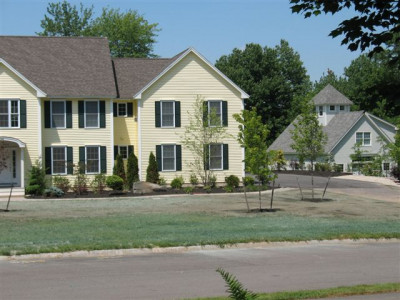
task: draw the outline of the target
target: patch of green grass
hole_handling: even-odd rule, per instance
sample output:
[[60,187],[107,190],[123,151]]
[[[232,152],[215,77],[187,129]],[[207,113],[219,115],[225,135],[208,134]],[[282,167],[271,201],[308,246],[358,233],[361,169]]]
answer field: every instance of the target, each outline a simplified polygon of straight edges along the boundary
[[277,214],[250,214],[238,216],[224,216],[207,213],[137,213],[136,212],[112,211],[100,215],[87,213],[53,216],[50,211],[46,217],[20,214],[18,219],[18,212],[14,212],[15,217],[0,218],[0,255],[7,255],[52,252],[63,252],[79,250],[120,249],[127,248],[158,247],[216,244],[222,245],[244,242],[273,241],[290,241],[334,239],[382,238],[400,238],[400,224],[391,220],[361,220],[338,218],[309,217]]
[[[307,299],[317,299],[322,298],[341,297],[357,295],[377,294],[382,293],[393,293],[400,292],[400,283],[382,283],[384,284],[361,285],[340,287],[323,289],[315,290],[305,290],[285,292],[265,293],[259,293],[257,299],[260,300],[284,300]],[[213,300],[222,300],[231,299],[228,297],[214,297],[212,298],[197,298],[197,300],[204,299]]]

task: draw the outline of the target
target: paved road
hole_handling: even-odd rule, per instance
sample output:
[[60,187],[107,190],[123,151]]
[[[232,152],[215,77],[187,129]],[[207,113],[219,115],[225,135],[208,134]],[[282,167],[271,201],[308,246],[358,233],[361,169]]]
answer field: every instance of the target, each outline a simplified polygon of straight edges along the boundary
[[[347,180],[340,177],[334,177],[329,181],[328,191],[331,191],[346,194],[365,197],[375,199],[392,201],[400,203],[400,187],[391,186],[375,183],[353,180]],[[279,174],[276,184],[280,184],[281,187],[289,187],[298,188],[297,178],[298,178],[301,188],[311,188],[311,177],[302,175]],[[314,187],[319,188],[325,188],[328,178],[322,177],[314,177]]]
[[99,258],[49,259],[34,261],[0,261],[0,299],[173,299],[225,295],[224,282],[214,270],[219,266],[235,275],[251,290],[269,292],[283,290],[311,289],[360,284],[369,284],[383,282],[394,282],[400,280],[399,262],[400,242],[363,242],[333,242],[292,244],[288,246],[276,245],[261,248],[206,250],[179,253],[147,254],[125,257]]

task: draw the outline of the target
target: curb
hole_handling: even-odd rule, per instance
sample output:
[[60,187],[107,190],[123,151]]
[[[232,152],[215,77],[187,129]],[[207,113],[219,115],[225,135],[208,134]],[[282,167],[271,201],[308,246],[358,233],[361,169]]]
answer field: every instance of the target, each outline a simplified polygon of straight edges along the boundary
[[338,244],[351,244],[358,245],[364,243],[400,243],[400,239],[393,238],[389,239],[345,239],[341,240],[337,239],[329,240],[315,240],[295,242],[268,242],[246,243],[241,243],[230,245],[215,245],[167,247],[163,248],[159,247],[151,248],[142,248],[122,249],[108,250],[78,251],[59,253],[47,253],[22,255],[0,256],[0,261],[13,261],[28,260],[51,259],[78,258],[102,258],[117,257],[132,256],[154,254],[181,253],[201,251],[214,250],[244,249],[282,247],[308,246],[313,245],[326,246]]

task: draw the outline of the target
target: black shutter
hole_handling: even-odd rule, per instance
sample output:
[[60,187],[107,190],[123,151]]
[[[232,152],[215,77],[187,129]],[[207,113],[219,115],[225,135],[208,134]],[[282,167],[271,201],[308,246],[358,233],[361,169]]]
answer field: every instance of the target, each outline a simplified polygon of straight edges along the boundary
[[128,158],[130,154],[134,152],[134,146],[132,145],[128,145]]
[[73,174],[73,148],[71,147],[67,147],[67,174]]
[[118,106],[116,102],[113,102],[113,116],[116,117],[118,116],[118,110],[117,112]]
[[86,166],[85,165],[85,147],[79,147],[79,173],[83,174],[85,171]]
[[45,101],[44,103],[44,107],[45,123],[45,128],[51,128],[51,124],[50,120],[51,122],[50,109],[50,101]]
[[158,171],[162,171],[162,158],[161,149],[161,145],[156,145],[156,159]]
[[208,127],[208,103],[209,102],[205,101],[203,103],[203,127]]
[[66,101],[66,128],[72,128],[72,101]]
[[52,174],[52,158],[51,156],[52,152],[51,147],[45,147],[45,166],[46,174]]
[[128,102],[127,105],[127,117],[132,117],[133,115],[133,104],[132,102]]
[[229,170],[229,153],[228,144],[223,144],[223,170]]
[[160,101],[156,101],[155,104],[155,127],[161,127],[161,112],[160,105],[161,105]]
[[106,128],[106,124],[105,107],[105,101],[99,101],[100,113],[100,128]]
[[20,128],[27,128],[26,111],[26,100],[20,100]]
[[114,146],[114,159],[115,161],[118,154],[119,150],[119,147],[118,146]]
[[85,127],[84,120],[84,101],[78,101],[78,114],[79,124],[79,128],[83,128]]
[[175,101],[175,127],[181,127],[181,108],[180,101]]
[[223,126],[228,126],[228,112],[227,101],[222,101],[222,122]]
[[176,171],[181,171],[182,169],[182,154],[181,145],[176,145]]
[[101,173],[107,173],[107,157],[106,146],[101,146],[100,149],[100,159],[101,159],[100,163],[101,169]]
[[209,145],[204,145],[204,168],[205,170],[209,170]]

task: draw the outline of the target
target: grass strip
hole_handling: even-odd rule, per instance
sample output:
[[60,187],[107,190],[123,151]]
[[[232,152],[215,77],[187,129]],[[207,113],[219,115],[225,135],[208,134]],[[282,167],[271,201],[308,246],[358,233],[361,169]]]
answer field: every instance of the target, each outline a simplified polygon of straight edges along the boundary
[[[258,294],[257,300],[284,300],[307,299],[316,299],[336,297],[342,297],[360,295],[376,294],[387,293],[393,293],[400,292],[400,283],[383,283],[381,284],[360,285],[350,286],[344,286],[332,288],[313,290],[287,291],[282,292],[266,293],[262,293]],[[232,299],[228,297],[214,297],[212,298],[196,298],[196,300],[221,300]]]

